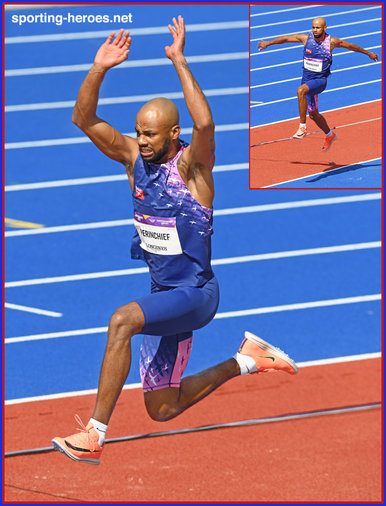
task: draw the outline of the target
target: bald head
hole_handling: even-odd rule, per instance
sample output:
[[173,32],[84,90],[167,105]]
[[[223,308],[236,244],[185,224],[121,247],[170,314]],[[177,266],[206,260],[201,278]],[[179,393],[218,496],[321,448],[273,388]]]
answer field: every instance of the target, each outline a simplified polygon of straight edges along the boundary
[[318,17],[314,19],[313,24],[315,23],[319,24],[324,27],[326,27],[326,20],[322,17]]
[[149,121],[158,126],[163,126],[169,128],[179,124],[179,113],[177,107],[171,100],[161,97],[150,100],[145,104],[144,104],[137,114],[137,118],[140,122],[144,120],[148,122]]

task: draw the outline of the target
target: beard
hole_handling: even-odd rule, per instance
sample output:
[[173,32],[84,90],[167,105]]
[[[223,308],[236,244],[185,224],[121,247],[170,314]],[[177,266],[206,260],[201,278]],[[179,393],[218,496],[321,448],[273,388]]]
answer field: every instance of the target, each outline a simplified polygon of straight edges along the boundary
[[142,157],[146,162],[157,163],[166,155],[169,149],[171,141],[169,137],[167,137],[163,145],[159,150],[155,152],[149,157],[144,158],[142,155]]

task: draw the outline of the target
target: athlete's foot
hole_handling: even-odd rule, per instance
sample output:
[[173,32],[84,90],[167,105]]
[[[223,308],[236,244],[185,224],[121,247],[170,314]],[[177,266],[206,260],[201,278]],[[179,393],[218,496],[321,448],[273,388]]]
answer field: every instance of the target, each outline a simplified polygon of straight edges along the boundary
[[325,152],[329,151],[330,147],[331,149],[332,144],[338,137],[336,133],[334,131],[331,136],[326,136],[324,144],[322,148],[322,151]]
[[78,415],[75,415],[75,419],[81,427],[80,432],[78,433],[64,438],[56,437],[52,440],[53,448],[63,453],[74,461],[83,462],[90,464],[97,465],[100,463],[100,458],[103,448],[98,443],[100,437],[90,421],[86,428]]
[[302,139],[307,135],[307,131],[306,128],[302,127],[299,127],[299,128],[295,134],[293,136],[294,139]]
[[260,338],[249,332],[245,332],[245,337],[239,349],[239,353],[243,355],[247,355],[253,358],[256,364],[258,371],[256,372],[283,371],[292,374],[296,374],[298,369],[294,361],[286,354],[281,350],[271,345]]

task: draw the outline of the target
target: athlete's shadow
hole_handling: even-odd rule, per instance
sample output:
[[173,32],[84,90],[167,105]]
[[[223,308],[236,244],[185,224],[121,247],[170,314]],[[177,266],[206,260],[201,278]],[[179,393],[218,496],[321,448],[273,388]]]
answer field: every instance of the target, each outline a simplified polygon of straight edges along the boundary
[[375,167],[379,164],[366,164],[366,165],[359,163],[360,164],[349,165],[351,166],[337,165],[329,165],[329,167],[324,170],[324,174],[321,174],[314,178],[306,180],[307,183],[311,183],[319,181],[328,177],[339,175],[347,172],[354,171],[364,168]]

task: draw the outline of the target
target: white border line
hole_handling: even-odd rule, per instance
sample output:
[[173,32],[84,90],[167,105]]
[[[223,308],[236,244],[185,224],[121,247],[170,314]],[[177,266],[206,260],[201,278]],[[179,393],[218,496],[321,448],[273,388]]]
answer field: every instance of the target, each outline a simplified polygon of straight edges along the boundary
[[4,304],[4,308],[12,309],[21,311],[28,312],[41,315],[53,317],[62,317],[63,315],[62,313],[54,312],[26,306],[9,303],[5,302]]
[[[355,108],[359,106],[379,102],[382,107],[382,100],[380,97],[379,99],[369,100],[371,101],[366,101],[351,105],[330,109],[323,111],[323,114],[336,111],[342,111],[346,109],[353,108]],[[294,117],[288,118],[272,122],[262,124],[253,126],[251,126],[251,130],[256,128],[260,128],[271,125],[287,122],[297,120],[299,119],[299,115]]]
[[[314,16],[310,17],[301,18],[293,19],[287,19],[284,21],[276,22],[260,25],[250,26],[250,30],[259,29],[268,27],[281,25],[282,26],[285,21],[286,25],[293,23],[304,21],[311,21],[316,18]],[[347,11],[342,11],[333,13],[325,14],[319,14],[318,18],[319,17],[325,17],[330,19],[331,17],[350,14],[355,13],[368,11],[378,9],[383,7],[380,5],[376,5],[378,6],[369,7]],[[355,23],[349,23],[354,25]]]
[[[254,308],[242,310],[217,313],[214,317],[214,319],[232,318],[262,314],[268,314],[286,311],[321,308],[341,305],[382,301],[382,293],[376,294],[349,297],[323,300],[274,306]],[[14,337],[4,339],[4,344],[11,344],[65,337],[70,337],[82,335],[98,334],[107,332],[108,326],[95,328],[81,329],[68,331],[64,331]]]
[[[300,201],[294,201],[260,205],[214,210],[214,216],[224,216],[271,211],[292,209],[302,207],[348,203],[376,200],[381,199],[381,193],[369,193],[365,194],[325,198],[311,199]],[[106,228],[120,226],[127,226],[133,224],[133,218],[130,219],[116,220],[59,226],[38,228],[34,229],[23,229],[4,232],[4,237],[15,237],[37,235],[52,233],[74,231],[101,228]]]
[[[370,353],[347,356],[330,358],[303,362],[298,362],[297,365],[299,368],[308,367],[314,367],[333,364],[337,364],[364,360],[377,359],[382,357],[381,352],[373,352],[375,353]],[[4,401],[5,406],[25,403],[30,402],[51,400],[88,395],[94,395],[98,392],[96,388],[87,390],[68,392],[23,398],[7,400]],[[135,383],[131,384],[123,385],[123,390],[140,389],[142,388],[141,383]]]
[[[22,141],[5,143],[5,149],[17,149],[26,148],[47,147],[65,145],[80,144],[91,143],[92,141],[86,136],[77,137],[50,139],[31,141]],[[240,123],[217,125],[215,129],[216,133],[243,130],[249,130],[249,122],[246,122]],[[181,129],[181,135],[190,134],[192,131],[192,127]],[[123,133],[123,135],[127,135],[134,138],[136,137],[136,132],[131,132],[129,133]]]
[[[322,171],[322,172],[313,173],[308,175],[278,183],[271,185],[266,186],[260,188],[265,188],[278,187],[284,184],[290,183],[291,182],[303,180],[308,178],[313,177],[320,175],[326,175],[326,176],[336,171],[353,166],[360,164],[367,163],[379,160],[382,162],[382,159],[381,157],[373,159],[364,161],[362,161],[354,162],[354,163],[344,166],[338,167],[334,169],[332,168],[326,172]],[[381,170],[382,168],[382,163],[381,164]]]
[[[277,84],[281,84],[295,81],[299,81],[299,77],[294,77],[296,78],[291,78],[283,80],[270,82],[265,83],[251,86],[250,89],[254,89],[267,86],[271,86]],[[338,72],[354,70],[361,68],[372,66],[376,64],[380,64],[384,63],[381,61],[377,61],[379,62],[373,62],[365,64],[334,70],[334,74]]]
[[[363,82],[362,82],[346,86],[334,88],[332,89],[328,89],[323,92],[325,94],[338,91],[349,89],[356,87],[363,86],[371,84],[378,83],[382,82],[382,79],[377,79],[369,81]],[[255,104],[251,105],[250,106],[251,109],[268,105],[285,102],[292,100],[297,100],[298,97],[296,95],[294,96],[285,98],[259,104]]]
[[[290,45],[292,46],[286,47],[281,47],[277,49],[260,51],[250,54],[251,57],[259,55],[261,56],[269,54],[276,52],[286,51],[301,48],[301,46],[294,44]],[[373,32],[369,32],[352,36],[345,37],[345,40],[353,39],[380,34],[382,34],[382,31],[375,31]],[[343,54],[344,55],[352,53],[351,51],[338,50],[333,56],[334,58]],[[372,46],[375,47],[382,47],[382,45],[378,46]]]
[[[99,176],[82,178],[48,181],[44,182],[20,184],[8,185],[3,188],[5,192],[30,190],[54,188],[71,186],[75,186],[87,184],[118,182],[123,182],[128,183],[128,178],[126,174],[119,174],[117,175]],[[228,172],[249,169],[249,163],[233,163],[235,164],[218,165],[214,167],[213,172],[214,173]]]
[[[224,258],[212,260],[211,265],[213,266],[237,264],[249,262],[272,260],[303,256],[347,252],[369,249],[378,248],[382,245],[380,241],[374,241],[370,242],[358,243],[324,247],[294,250],[242,256]],[[148,267],[137,268],[98,272],[71,275],[23,280],[5,283],[3,288],[11,288],[47,284],[95,279],[108,278],[118,276],[122,276],[142,274],[148,273]]]
[[[4,70],[4,77],[17,77],[35,75],[57,74],[61,73],[84,72],[88,71],[91,67],[92,63],[87,63],[83,64],[65,65],[27,68],[11,69]],[[231,61],[249,59],[249,52],[245,51],[241,52],[225,53],[189,56],[185,58],[189,64],[202,63],[213,63],[226,61],[227,62]],[[138,68],[159,66],[172,65],[170,60],[165,57],[163,58],[137,60],[130,60],[112,68],[111,70],[120,70],[130,68]]]
[[[62,41],[86,39],[101,38],[107,38],[113,29],[107,30],[81,32],[76,32],[57,34],[46,34],[26,36],[20,36],[6,37],[4,40],[5,44],[30,43],[41,42]],[[206,23],[194,24],[186,24],[186,32],[204,32],[216,30],[222,30],[241,29],[249,27],[249,21],[241,20],[239,21],[230,21]],[[168,28],[164,26],[154,26],[156,27],[134,28],[130,29],[130,35],[135,37],[140,36],[169,34]]]
[[[58,109],[73,108],[75,104],[75,100],[71,100],[69,101],[63,101],[36,103],[11,105],[5,106],[4,111],[7,112],[19,112],[34,111]],[[126,96],[100,98],[98,101],[98,106],[146,102],[160,96],[159,92],[158,94],[150,94]],[[242,87],[224,88],[203,90],[204,94],[209,97],[219,97],[231,95],[248,94],[250,89],[247,85]],[[161,95],[172,100],[184,99],[184,95],[183,92],[166,92]]]
[[[277,38],[283,36],[292,35],[300,33],[302,31],[296,31],[298,32],[294,32],[288,33],[289,32],[278,34],[272,35],[268,35],[267,34],[266,39]],[[378,21],[382,21],[382,17],[378,18],[375,18],[366,20],[358,21],[354,23],[351,23],[351,25],[356,25]],[[330,30],[342,27],[347,27],[347,22],[342,24],[329,26],[328,29]],[[255,39],[250,39],[250,42],[255,42],[259,40],[261,40],[261,38],[257,38]],[[308,33],[310,30],[309,28],[305,30],[304,31]]]

